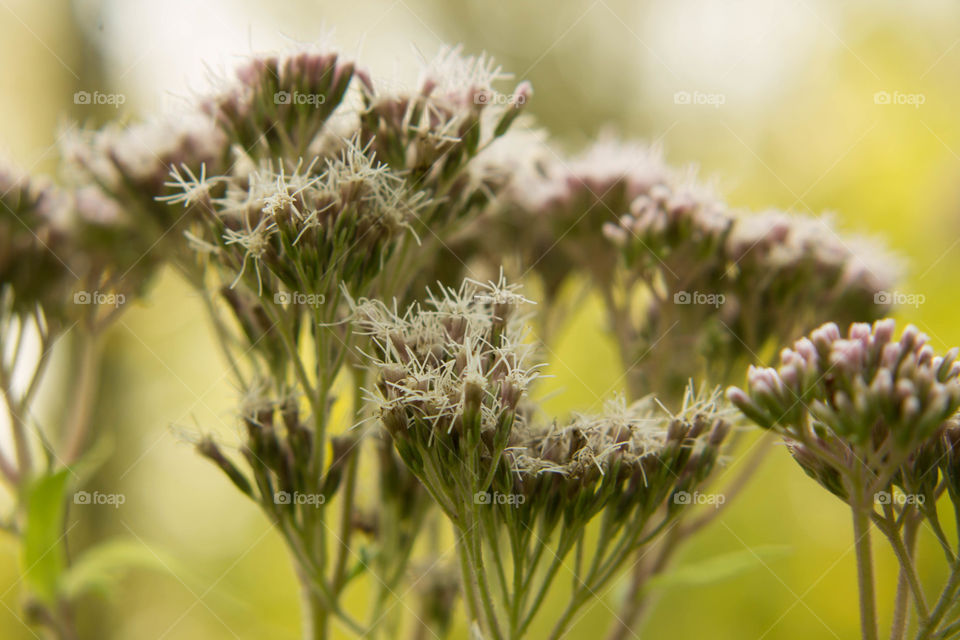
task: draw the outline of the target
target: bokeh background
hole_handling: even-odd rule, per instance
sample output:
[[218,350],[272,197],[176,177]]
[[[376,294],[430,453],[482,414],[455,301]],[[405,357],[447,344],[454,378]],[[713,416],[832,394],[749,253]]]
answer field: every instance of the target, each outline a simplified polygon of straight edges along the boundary
[[[164,0],[0,0],[0,150],[31,171],[57,172],[56,139],[73,126],[116,118],[136,119],[170,108],[249,53],[329,37],[381,77],[402,82],[421,56],[429,57],[444,43],[463,43],[467,53],[486,51],[536,91],[530,112],[565,146],[576,150],[603,129],[662,145],[671,164],[696,164],[733,206],[815,213],[831,210],[844,231],[879,236],[906,259],[909,273],[899,292],[916,303],[899,308],[898,317],[918,325],[939,350],[959,343],[957,275],[960,264],[960,5],[952,1],[557,0]],[[236,393],[214,348],[198,301],[174,276],[164,275],[146,300],[131,308],[112,332],[102,368],[95,426],[110,445],[110,456],[95,478],[97,489],[126,495],[122,507],[89,506],[71,511],[71,546],[114,535],[129,538],[167,560],[169,571],[134,573],[112,599],[88,601],[83,622],[90,638],[160,640],[298,638],[300,599],[285,549],[260,512],[182,441],[177,430],[198,428],[231,434]],[[642,637],[735,639],[852,638],[857,630],[854,559],[847,511],[811,481],[778,448],[745,494],[680,555],[681,572],[663,585]],[[595,408],[618,387],[619,371],[613,347],[605,340],[599,307],[587,304],[561,335],[547,388],[553,412]],[[21,622],[17,550],[9,536],[0,541],[0,638],[34,638]],[[569,638],[597,638],[620,594],[616,586],[584,614]],[[890,602],[894,579],[892,557],[879,539],[880,603]],[[120,108],[74,104],[76,91],[122,94]],[[931,539],[921,541],[921,573],[930,580],[939,579]]]

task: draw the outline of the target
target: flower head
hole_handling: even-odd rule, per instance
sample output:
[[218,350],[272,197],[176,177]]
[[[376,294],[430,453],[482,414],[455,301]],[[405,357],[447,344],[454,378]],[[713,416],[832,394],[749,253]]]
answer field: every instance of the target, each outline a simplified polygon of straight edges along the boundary
[[896,340],[893,320],[882,320],[873,324],[852,324],[844,337],[834,323],[824,325],[782,352],[778,369],[750,367],[747,391],[732,387],[727,396],[746,415],[763,428],[774,429],[787,437],[798,460],[830,489],[834,483],[822,480],[828,473],[839,475],[861,465],[869,468],[880,482],[893,478],[901,465],[916,455],[928,440],[937,440],[960,405],[960,367],[955,349],[939,357],[927,343],[927,337],[909,325]]

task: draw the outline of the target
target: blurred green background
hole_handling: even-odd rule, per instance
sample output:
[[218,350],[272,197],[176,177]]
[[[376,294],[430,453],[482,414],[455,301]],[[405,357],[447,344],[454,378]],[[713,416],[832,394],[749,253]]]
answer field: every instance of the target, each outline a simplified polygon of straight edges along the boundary
[[[576,150],[604,128],[663,145],[672,165],[696,164],[734,206],[814,213],[832,209],[844,231],[877,235],[907,258],[908,276],[899,291],[923,302],[899,309],[899,319],[917,324],[939,350],[960,343],[956,275],[960,262],[960,90],[960,6],[956,2],[696,0],[350,0],[205,0],[43,0],[0,0],[0,149],[25,169],[56,173],[56,138],[72,125],[158,113],[204,87],[209,74],[229,67],[245,54],[327,35],[381,78],[403,82],[421,54],[429,58],[441,44],[463,42],[467,53],[489,52],[509,71],[535,85],[532,113],[566,146]],[[176,430],[200,428],[231,436],[236,395],[203,321],[201,306],[173,276],[162,277],[148,299],[128,311],[110,336],[95,425],[113,447],[94,488],[127,496],[120,509],[100,504],[71,510],[71,546],[110,536],[127,536],[171,561],[170,574],[139,573],[127,578],[113,601],[90,600],[82,622],[93,639],[298,638],[299,614],[297,585],[281,541],[258,510],[184,443]],[[854,559],[847,511],[800,472],[779,447],[746,493],[681,554],[679,565],[693,566],[721,553],[753,559],[747,568],[719,580],[701,580],[658,592],[659,605],[640,635],[651,638],[773,639],[855,637],[857,626]],[[549,408],[555,412],[597,407],[620,383],[615,352],[605,340],[599,307],[586,305],[554,347]],[[17,552],[12,539],[0,536],[0,638],[34,638],[21,623]],[[569,638],[597,638],[615,608],[621,584],[588,608]],[[895,579],[893,557],[878,538],[881,606],[886,620]],[[120,108],[73,104],[75,91],[121,93],[127,98]],[[921,540],[921,572],[932,581],[939,566],[931,539]],[[676,92],[692,95],[689,105]]]

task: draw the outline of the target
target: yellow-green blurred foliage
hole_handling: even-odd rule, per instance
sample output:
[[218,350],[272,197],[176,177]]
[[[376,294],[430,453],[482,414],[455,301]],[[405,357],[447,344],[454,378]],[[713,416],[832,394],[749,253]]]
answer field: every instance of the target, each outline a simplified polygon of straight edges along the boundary
[[[76,0],[0,0],[0,146],[23,167],[55,172],[53,145],[64,122],[140,116],[203,86],[206,60],[216,69],[252,50],[281,46],[286,38],[308,42],[333,29],[334,41],[389,79],[415,64],[418,50],[429,57],[442,42],[464,42],[467,52],[487,51],[536,89],[532,111],[565,145],[575,149],[603,128],[662,144],[672,164],[697,164],[734,206],[783,208],[800,212],[834,211],[843,230],[876,234],[908,258],[909,274],[900,291],[925,297],[922,305],[900,309],[900,319],[916,323],[940,349],[960,343],[955,275],[960,264],[960,102],[960,6],[953,2],[697,0],[306,0],[271,2],[264,0]],[[82,546],[95,537],[130,536],[170,560],[172,575],[138,574],[125,580],[112,603],[90,600],[82,622],[99,639],[297,638],[300,614],[296,584],[285,550],[261,513],[179,438],[177,428],[210,430],[229,438],[235,425],[230,408],[237,397],[204,323],[200,303],[170,274],[161,278],[148,300],[128,312],[113,332],[105,361],[96,424],[113,450],[97,479],[105,490],[124,492],[128,501],[118,510],[104,505],[71,512],[71,545]],[[720,553],[758,554],[748,568],[721,581],[664,589],[642,637],[736,639],[850,638],[857,627],[854,560],[847,512],[815,484],[778,447],[747,492],[680,555],[679,565],[693,565]],[[541,388],[551,412],[594,409],[622,384],[614,348],[606,339],[599,305],[583,305],[552,347],[551,377]],[[0,638],[33,638],[19,620],[18,562],[11,539],[0,539]],[[610,619],[622,587],[616,587],[588,608],[570,638],[596,638]],[[73,105],[75,90],[121,92],[129,98],[118,111]],[[893,558],[878,538],[881,610],[887,620],[895,577]],[[940,579],[931,539],[923,538],[920,556],[923,578]],[[722,95],[722,104],[677,104],[675,92]],[[922,104],[883,104],[877,95],[922,97]],[[350,596],[362,607],[363,592]]]

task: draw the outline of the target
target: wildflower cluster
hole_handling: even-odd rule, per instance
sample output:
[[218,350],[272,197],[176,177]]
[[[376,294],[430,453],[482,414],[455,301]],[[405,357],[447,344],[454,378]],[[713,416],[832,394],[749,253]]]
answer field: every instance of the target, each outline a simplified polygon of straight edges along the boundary
[[[826,324],[781,353],[781,365],[778,369],[750,367],[748,392],[731,388],[730,398],[747,416],[765,428],[777,429],[790,439],[792,452],[811,474],[844,500],[850,496],[848,476],[866,473],[866,489],[871,495],[893,481],[900,467],[929,439],[938,440],[946,422],[960,405],[960,369],[955,350],[943,357],[935,356],[924,335],[911,326],[906,328],[898,341],[894,339],[895,326],[891,319],[873,324],[853,324],[844,338],[835,324]],[[824,465],[818,469],[809,465],[817,463]]]
[[[742,412],[760,426],[782,434],[794,458],[810,476],[849,505],[853,511],[861,573],[861,604],[864,615],[864,637],[876,637],[867,522],[871,520],[892,544],[905,578],[897,608],[902,617],[909,587],[918,617],[918,638],[945,637],[942,633],[954,621],[946,614],[960,581],[956,563],[957,547],[949,542],[938,519],[937,501],[946,495],[959,516],[956,457],[953,447],[958,431],[955,414],[960,404],[960,367],[956,348],[939,357],[916,327],[908,326],[897,340],[892,319],[873,324],[853,324],[845,337],[834,323],[826,324],[781,352],[781,364],[777,369],[750,367],[747,391],[732,387],[727,395]],[[926,520],[942,545],[952,572],[937,606],[931,612],[916,574],[912,548],[920,522]],[[905,619],[896,619],[894,637],[903,637],[906,627]]]
[[[679,400],[689,379],[705,376],[717,383],[729,382],[731,373],[774,345],[830,319],[845,322],[876,319],[889,308],[875,294],[890,288],[897,275],[890,259],[860,240],[841,239],[824,221],[778,213],[754,215],[732,211],[688,171],[678,172],[664,165],[659,150],[602,139],[581,155],[567,158],[543,143],[516,163],[520,166],[495,211],[508,233],[497,240],[521,253],[520,263],[540,275],[550,304],[571,274],[590,273],[593,286],[602,293],[635,398],[651,391]],[[669,358],[668,353],[693,353],[697,357]]]
[[225,170],[230,162],[228,139],[208,117],[189,111],[126,126],[111,124],[101,129],[65,135],[62,152],[71,182],[80,185],[83,191],[106,207],[116,212],[109,229],[121,239],[104,245],[115,251],[125,245],[130,245],[136,259],[159,263],[169,253],[183,255],[180,236],[190,218],[156,199],[168,194],[171,168],[203,175],[216,175]]
[[255,57],[236,71],[236,80],[221,91],[202,100],[200,109],[212,117],[229,140],[255,158],[297,158],[306,156],[331,117],[343,101],[356,71],[356,63],[343,59],[337,52],[320,50],[304,50],[288,55],[271,55]]
[[[0,482],[9,495],[9,513],[2,514],[2,527],[17,537],[26,567],[46,563],[43,572],[28,572],[23,577],[25,612],[31,623],[61,638],[73,633],[72,602],[86,591],[82,586],[69,593],[64,585],[75,580],[62,532],[65,527],[69,467],[82,457],[90,444],[90,397],[100,346],[100,336],[140,289],[150,273],[150,265],[133,263],[125,250],[113,252],[108,245],[117,239],[115,231],[116,210],[90,189],[65,190],[44,179],[28,177],[4,164],[0,168],[0,395],[10,439],[0,448]],[[68,345],[69,374],[63,376],[62,403],[47,426],[35,419],[41,407],[40,391],[57,344]],[[96,545],[73,555],[80,562],[99,550]]]
[[358,309],[361,324],[374,336],[380,375],[376,396],[379,414],[404,462],[423,483],[454,525],[461,544],[468,604],[489,637],[520,638],[526,633],[565,559],[575,547],[587,545],[587,525],[600,517],[600,535],[587,566],[577,566],[574,592],[551,637],[562,634],[579,608],[604,584],[615,577],[627,558],[666,526],[686,502],[669,500],[676,494],[694,491],[708,478],[729,429],[713,401],[693,402],[678,416],[665,416],[649,401],[632,406],[617,405],[602,416],[580,416],[564,427],[534,428],[523,401],[537,368],[530,365],[518,306],[524,300],[502,282],[485,287],[469,282],[431,297],[429,308],[411,307],[403,315],[379,303],[364,302]]
[[[391,89],[355,62],[327,48],[252,57],[222,85],[175,117],[66,136],[66,184],[60,188],[0,167],[0,385],[10,415],[14,452],[0,451],[0,474],[19,497],[15,524],[31,559],[52,550],[59,568],[27,576],[38,620],[69,638],[69,603],[62,595],[69,568],[63,540],[33,536],[37,525],[25,511],[37,476],[45,494],[68,485],[51,459],[75,460],[85,447],[89,384],[79,384],[60,442],[46,434],[33,438],[26,420],[54,340],[79,322],[83,339],[79,371],[96,369],[91,340],[122,307],[101,299],[139,295],[158,265],[170,264],[200,293],[220,347],[245,398],[238,407],[239,447],[199,435],[196,448],[274,521],[291,551],[306,605],[305,638],[329,638],[333,619],[359,637],[396,637],[401,626],[393,599],[413,568],[441,562],[434,547],[444,520],[452,525],[461,566],[459,581],[447,571],[421,570],[419,636],[453,630],[452,605],[462,594],[475,638],[529,638],[562,570],[573,572],[573,586],[549,637],[562,638],[579,610],[630,563],[657,543],[655,559],[633,572],[614,639],[634,628],[650,576],[663,569],[678,542],[710,519],[679,525],[718,464],[731,427],[718,397],[693,393],[691,381],[725,384],[744,361],[765,358],[772,346],[825,321],[872,320],[887,310],[883,295],[896,275],[890,259],[858,240],[842,240],[822,221],[776,213],[735,213],[688,173],[667,168],[658,150],[605,137],[582,154],[566,157],[524,121],[532,89],[523,81],[506,97],[495,88],[509,76],[487,56],[465,57],[459,48],[444,48],[410,89]],[[797,462],[853,509],[861,567],[868,567],[870,521],[889,538],[903,569],[895,623],[905,630],[907,601],[916,605],[919,638],[948,637],[958,628],[950,610],[960,585],[959,553],[938,524],[937,500],[960,497],[960,428],[953,420],[960,401],[956,351],[940,359],[913,328],[894,341],[892,324],[854,325],[846,339],[830,324],[783,352],[781,369],[750,369],[750,390],[729,393],[745,415],[784,436]],[[624,366],[628,397],[597,414],[544,422],[530,393],[540,369],[538,343],[525,326],[527,302],[502,272],[539,279],[544,343],[566,314],[569,284],[585,284],[602,297]],[[928,607],[912,559],[919,523],[933,528],[953,570],[937,605]],[[24,392],[12,385],[30,326],[38,331],[42,356]],[[344,594],[366,574],[376,579],[367,619],[346,610]],[[862,570],[864,637],[872,640],[872,576]],[[37,522],[60,535],[64,501],[55,495],[56,513],[39,513]],[[500,276],[483,285],[473,269]],[[369,484],[360,464],[376,465]],[[37,470],[41,445],[49,468]]]
[[462,501],[488,486],[518,420],[524,420],[517,408],[537,370],[530,362],[530,346],[525,344],[518,306],[525,300],[503,284],[487,288],[466,281],[460,290],[445,290],[429,299],[430,308],[411,307],[402,317],[379,301],[364,301],[357,309],[359,326],[371,335],[377,353],[375,365],[380,373],[377,396],[380,416],[402,459],[419,478],[428,475],[437,482],[425,483],[446,513],[454,518],[462,518]]
[[[405,572],[429,502],[423,489],[374,429],[355,431],[350,449],[362,447],[367,435],[378,441],[379,507],[373,518],[357,498],[357,464],[352,457],[338,463],[338,440],[330,437],[333,406],[338,396],[334,388],[354,364],[352,422],[359,424],[364,419],[364,371],[355,360],[370,338],[354,331],[352,301],[364,297],[408,299],[419,275],[431,269],[452,229],[477,215],[492,189],[474,159],[507,129],[520,107],[484,98],[503,75],[487,58],[465,58],[449,50],[425,70],[418,91],[409,94],[381,89],[369,74],[337,54],[311,51],[254,59],[238,72],[236,81],[201,103],[219,137],[229,141],[229,162],[174,165],[155,204],[183,210],[179,227],[194,253],[172,258],[206,297],[222,344],[241,384],[251,397],[299,398],[298,403],[270,400],[264,417],[253,420],[245,413],[241,464],[205,437],[199,448],[272,517],[289,524],[288,543],[304,552],[297,559],[304,588],[314,600],[313,634],[326,634],[330,615],[368,633],[387,621],[388,601]],[[382,586],[366,627],[339,609],[338,601],[348,579],[374,569]],[[328,558],[325,548],[331,500],[335,497],[341,511],[335,558]],[[324,506],[306,505],[274,507],[271,492],[322,497]],[[370,562],[353,568],[353,535],[366,535],[374,542]],[[264,428],[278,407],[296,407],[304,415],[282,429]],[[469,87],[457,88],[445,74],[472,69]],[[329,482],[343,473],[343,484]],[[238,359],[233,344],[243,346]]]
[[[731,373],[777,344],[828,319],[849,323],[856,320],[871,320],[883,314],[890,306],[877,301],[876,293],[890,288],[896,277],[895,269],[872,257],[878,254],[857,241],[840,239],[824,221],[778,213],[754,215],[729,213],[714,201],[699,196],[689,189],[673,189],[662,185],[648,195],[633,201],[631,212],[606,228],[609,237],[622,248],[628,279],[635,279],[654,299],[634,336],[633,356],[639,357],[661,341],[659,349],[689,348],[699,355],[706,372],[717,382],[728,382]],[[675,388],[696,371],[688,365],[659,375],[666,388]]]
[[5,297],[10,295],[12,304],[18,311],[29,313],[37,306],[51,310],[63,309],[73,289],[75,278],[59,255],[68,256],[68,239],[62,218],[62,195],[49,185],[41,185],[9,167],[0,167],[0,279]]

